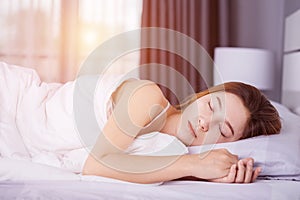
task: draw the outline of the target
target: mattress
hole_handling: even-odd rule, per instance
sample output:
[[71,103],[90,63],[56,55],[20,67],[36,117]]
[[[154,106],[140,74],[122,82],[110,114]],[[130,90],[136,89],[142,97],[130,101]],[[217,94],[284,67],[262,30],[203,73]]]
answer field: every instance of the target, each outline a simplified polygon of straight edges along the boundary
[[239,199],[258,199],[262,200],[266,199],[279,200],[291,200],[300,198],[300,182],[292,181],[259,180],[254,183],[248,184],[228,184],[194,181],[170,181],[158,186],[147,186],[140,184],[131,184],[88,181],[74,181],[70,180],[62,181],[53,180],[53,181],[46,180],[44,181],[4,181],[0,182],[0,199],[65,199],[63,200],[71,199],[75,200],[84,199],[143,199],[174,199],[172,200],[181,199],[228,199],[232,200]]

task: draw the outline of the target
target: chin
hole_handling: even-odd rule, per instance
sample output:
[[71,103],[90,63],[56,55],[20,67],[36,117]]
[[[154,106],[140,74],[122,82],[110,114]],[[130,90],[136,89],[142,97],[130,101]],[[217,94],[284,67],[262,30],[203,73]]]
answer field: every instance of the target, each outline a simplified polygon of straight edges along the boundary
[[185,146],[191,146],[191,143],[193,142],[190,142],[185,138],[180,137],[180,135],[176,135],[176,138],[182,142]]
[[202,144],[198,141],[195,141],[195,138],[194,140],[187,142],[188,143],[184,145],[189,146],[198,146]]

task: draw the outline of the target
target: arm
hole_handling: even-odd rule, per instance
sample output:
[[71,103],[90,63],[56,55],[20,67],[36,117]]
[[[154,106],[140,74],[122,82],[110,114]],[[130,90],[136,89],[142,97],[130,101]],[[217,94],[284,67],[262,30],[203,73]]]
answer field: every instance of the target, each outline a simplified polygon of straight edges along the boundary
[[191,176],[203,179],[210,179],[219,177],[223,177],[228,174],[231,166],[237,161],[237,157],[231,154],[226,149],[217,149],[209,152],[208,154],[205,152],[201,154],[192,154],[177,156],[142,156],[122,154],[109,154],[105,156],[100,160],[95,159],[94,157],[90,155],[87,160],[83,173],[89,175],[97,175],[131,182],[142,183],[152,183],[172,180],[184,177]]
[[[167,181],[179,178],[189,175],[191,170],[190,168],[191,158],[189,155],[177,156],[165,156],[161,157],[155,156],[139,156],[133,155],[115,154],[111,154],[103,158],[103,160],[98,161],[93,156],[89,156],[86,163],[87,163],[89,167],[85,167],[83,174],[90,174],[132,182],[139,183],[154,183],[158,182]],[[121,167],[118,169],[113,169],[115,168],[108,165],[116,166],[116,163]],[[141,168],[146,165],[145,169]],[[164,167],[163,164],[167,164]]]

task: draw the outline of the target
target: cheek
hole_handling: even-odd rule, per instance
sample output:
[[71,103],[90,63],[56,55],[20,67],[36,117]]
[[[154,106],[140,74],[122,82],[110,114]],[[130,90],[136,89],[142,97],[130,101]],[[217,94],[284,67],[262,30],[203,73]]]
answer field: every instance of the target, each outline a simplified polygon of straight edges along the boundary
[[224,143],[229,141],[225,141],[227,140],[223,137],[219,137],[218,141],[215,143]]
[[224,139],[222,139],[222,137],[218,134],[211,135],[214,133],[202,133],[204,134],[199,134],[197,138],[193,140],[192,144],[191,145],[191,146],[195,146],[204,145],[220,143],[224,143]]

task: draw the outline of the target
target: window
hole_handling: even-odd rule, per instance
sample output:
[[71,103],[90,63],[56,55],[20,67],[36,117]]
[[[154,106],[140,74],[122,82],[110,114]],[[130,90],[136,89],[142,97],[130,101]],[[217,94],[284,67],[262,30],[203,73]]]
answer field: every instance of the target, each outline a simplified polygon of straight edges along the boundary
[[[0,0],[0,24],[1,28],[0,37],[0,60],[13,64],[35,68],[40,75],[42,80],[48,82],[64,82],[75,78],[81,64],[84,61],[91,51],[103,42],[117,34],[127,31],[139,28],[142,8],[142,0],[130,0],[132,1],[114,0],[52,0],[43,1],[37,0]],[[138,65],[139,61],[139,53],[132,53],[117,61],[116,73],[125,73],[130,67]]]

